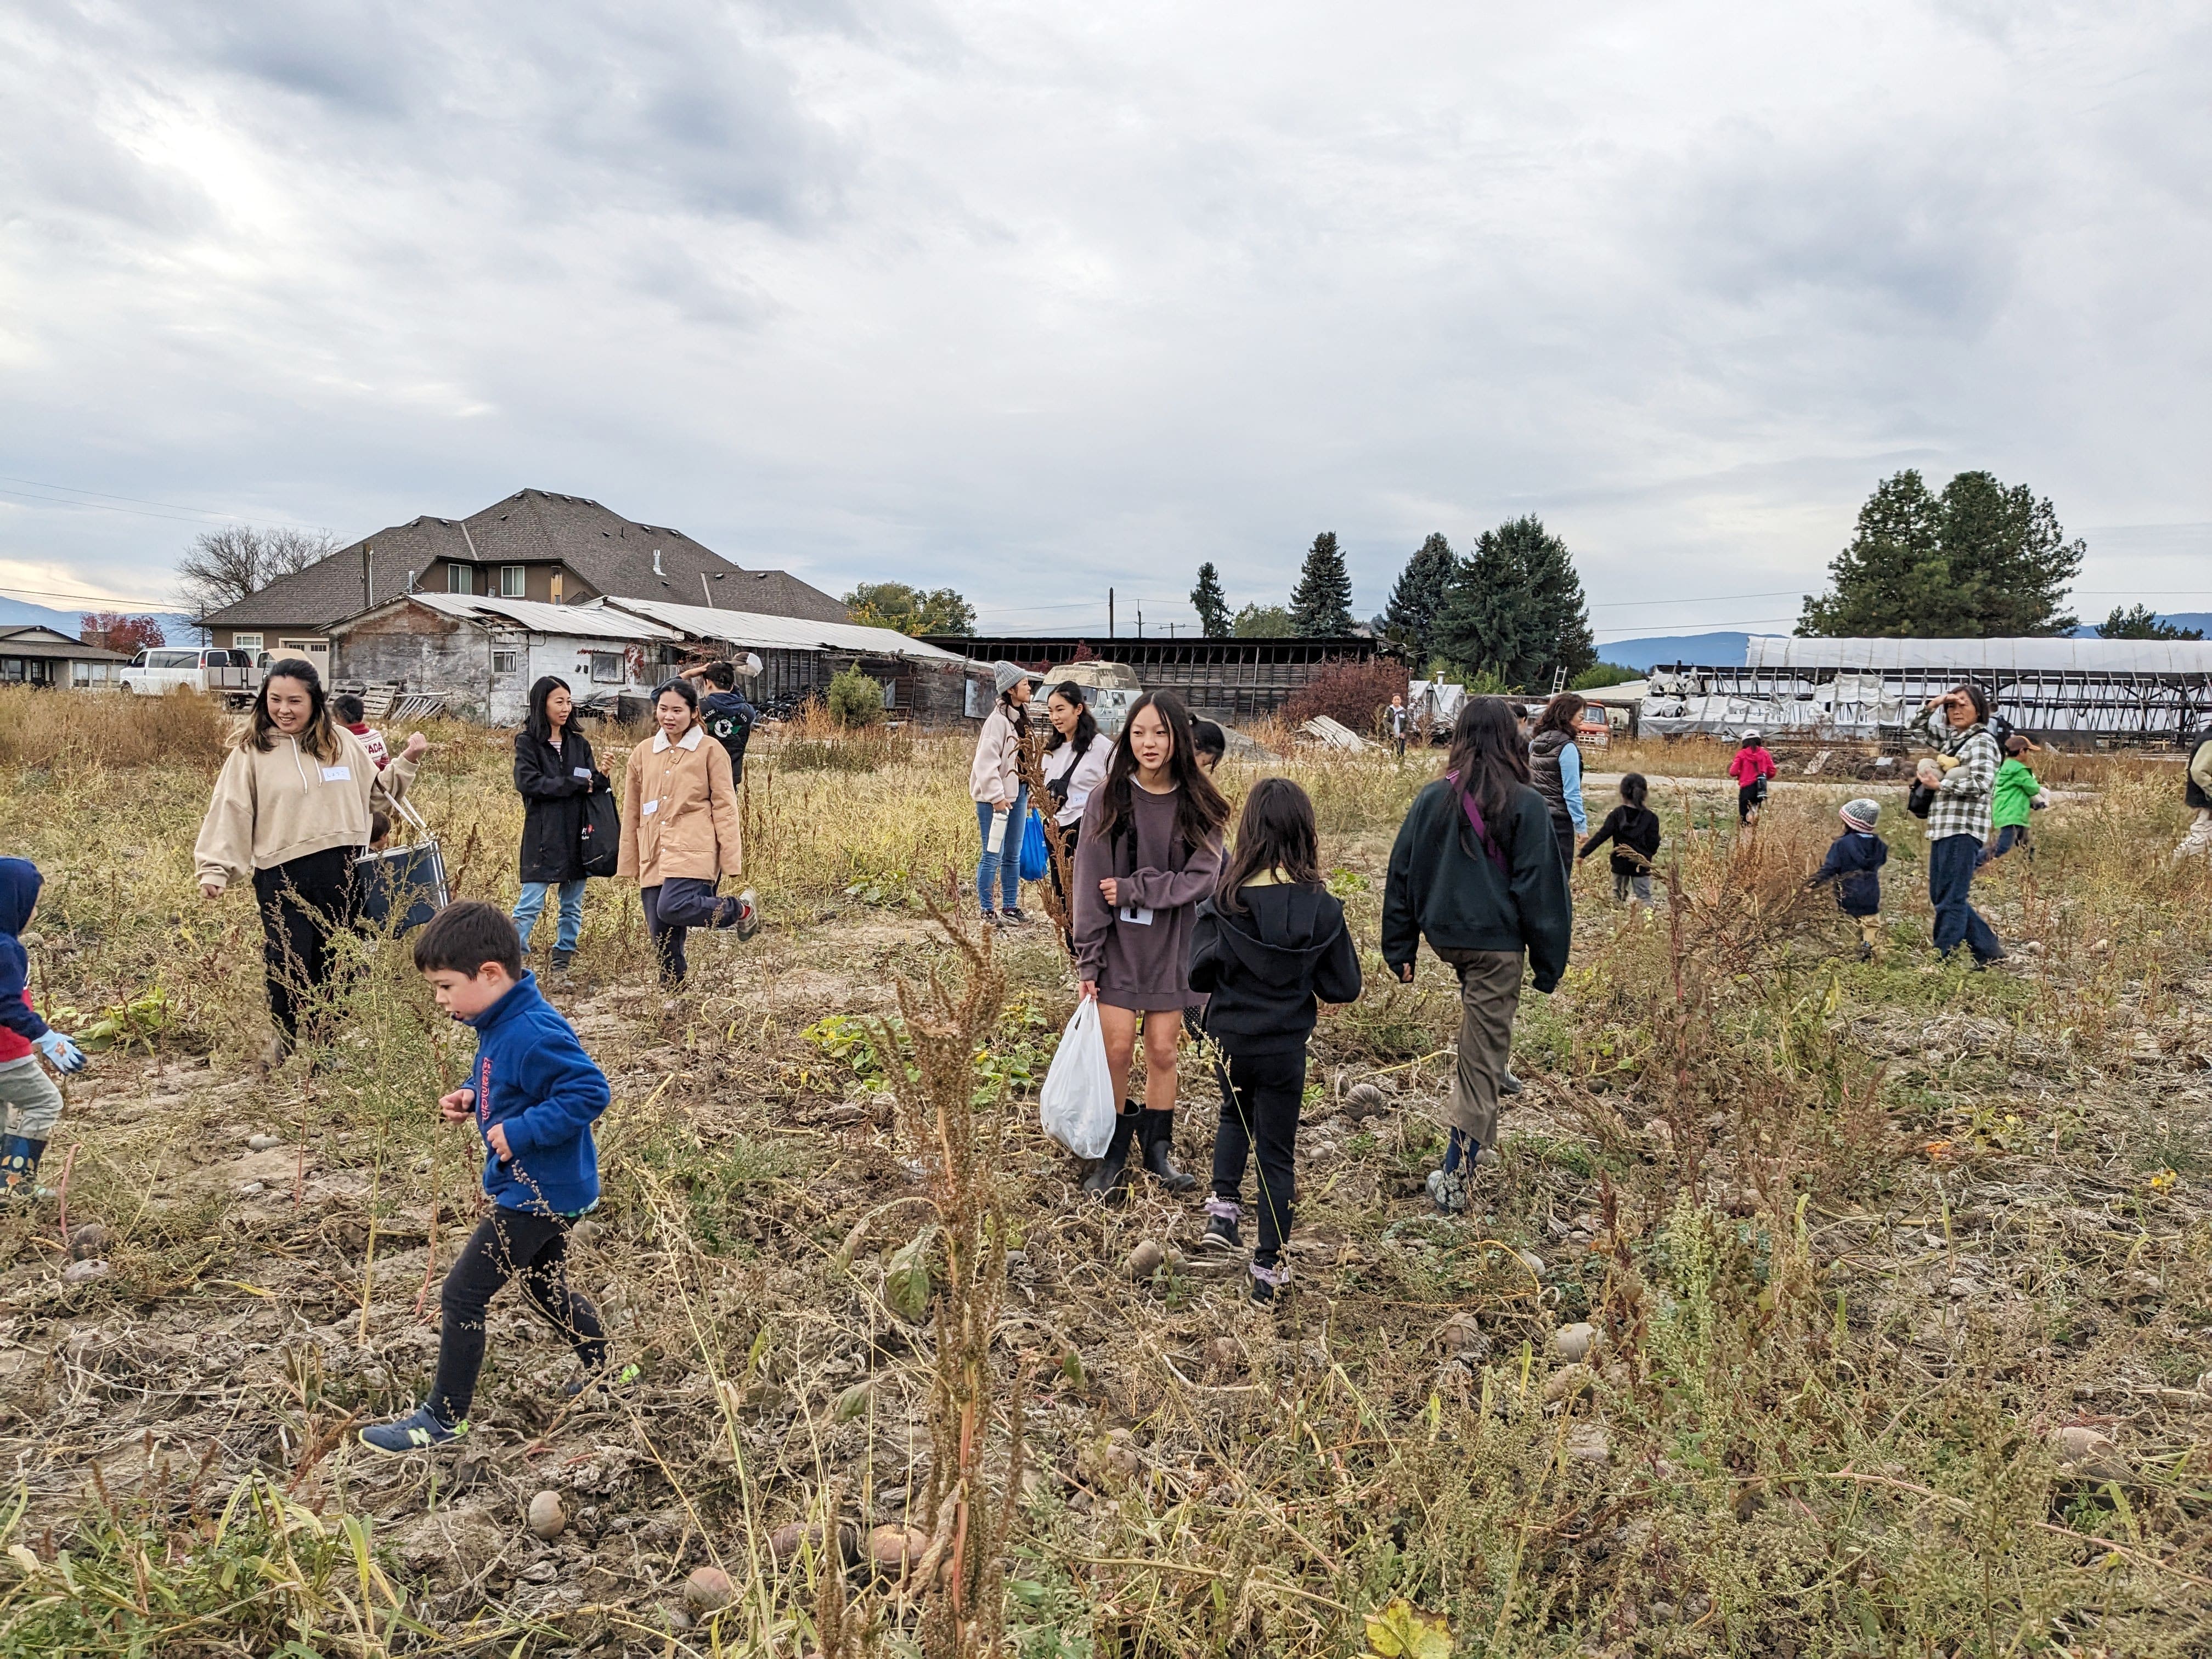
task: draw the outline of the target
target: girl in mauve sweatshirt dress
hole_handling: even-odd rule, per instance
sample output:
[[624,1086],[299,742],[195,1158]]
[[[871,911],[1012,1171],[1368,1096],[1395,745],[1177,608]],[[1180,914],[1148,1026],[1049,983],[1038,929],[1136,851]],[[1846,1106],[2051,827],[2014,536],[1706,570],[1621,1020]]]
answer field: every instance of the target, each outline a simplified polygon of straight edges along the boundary
[[[1175,694],[1160,690],[1138,699],[1116,739],[1105,780],[1092,793],[1079,839],[1074,874],[1073,930],[1083,995],[1097,999],[1108,1057],[1126,1102],[1105,1158],[1083,1183],[1086,1191],[1103,1199],[1120,1183],[1134,1142],[1146,1167],[1172,1192],[1190,1190],[1195,1179],[1176,1167],[1170,1158],[1176,1088],[1176,1051],[1184,1008],[1192,1000],[1188,975],[1194,914],[1199,902],[1211,896],[1220,870],[1228,804],[1195,760],[1188,710]],[[1143,1101],[1128,1100],[1127,1085],[1141,1019],[1147,1079]]]

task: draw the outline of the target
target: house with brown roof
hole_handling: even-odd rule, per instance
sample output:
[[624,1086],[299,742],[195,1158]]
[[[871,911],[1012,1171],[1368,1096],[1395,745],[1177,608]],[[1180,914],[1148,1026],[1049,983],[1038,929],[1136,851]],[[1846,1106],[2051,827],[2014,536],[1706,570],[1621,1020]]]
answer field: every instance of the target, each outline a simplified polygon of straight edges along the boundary
[[128,655],[82,641],[41,624],[0,625],[0,684],[82,689],[112,687],[117,672],[132,659]]
[[329,674],[345,672],[331,659],[332,625],[408,593],[428,592],[565,605],[604,597],[660,600],[831,623],[846,622],[846,609],[830,595],[783,571],[745,571],[674,528],[635,522],[586,498],[527,488],[465,519],[423,517],[377,532],[198,621],[215,646],[308,658]]

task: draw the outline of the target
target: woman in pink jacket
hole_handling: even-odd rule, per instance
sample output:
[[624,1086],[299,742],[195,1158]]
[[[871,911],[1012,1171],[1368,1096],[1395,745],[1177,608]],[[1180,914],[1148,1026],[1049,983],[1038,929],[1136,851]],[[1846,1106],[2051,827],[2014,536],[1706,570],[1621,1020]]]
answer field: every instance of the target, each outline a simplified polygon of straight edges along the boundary
[[1742,734],[1740,746],[1729,764],[1728,775],[1738,783],[1739,823],[1747,823],[1754,809],[1766,798],[1766,781],[1775,775],[1778,769],[1771,755],[1764,746],[1759,732],[1749,730]]

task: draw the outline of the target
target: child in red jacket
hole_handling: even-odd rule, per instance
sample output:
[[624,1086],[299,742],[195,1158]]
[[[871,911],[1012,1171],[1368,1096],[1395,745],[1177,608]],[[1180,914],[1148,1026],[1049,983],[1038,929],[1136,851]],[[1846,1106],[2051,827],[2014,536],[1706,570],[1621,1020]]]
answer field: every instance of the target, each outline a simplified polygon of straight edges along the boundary
[[1767,796],[1767,780],[1775,775],[1778,769],[1771,755],[1765,747],[1759,732],[1751,730],[1743,733],[1739,748],[1728,766],[1728,775],[1738,783],[1739,823],[1748,822],[1754,810]]

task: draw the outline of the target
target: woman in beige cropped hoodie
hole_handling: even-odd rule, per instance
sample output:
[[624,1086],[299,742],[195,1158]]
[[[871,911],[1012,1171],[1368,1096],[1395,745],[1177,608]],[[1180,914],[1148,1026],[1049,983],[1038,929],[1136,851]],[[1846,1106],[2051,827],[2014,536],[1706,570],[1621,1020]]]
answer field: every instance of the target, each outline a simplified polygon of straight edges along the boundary
[[697,721],[697,692],[690,681],[675,678],[661,685],[655,696],[656,735],[633,749],[627,766],[617,876],[638,881],[647,929],[659,960],[664,986],[680,985],[688,970],[684,941],[691,927],[736,927],[741,938],[750,937],[758,924],[751,892],[717,897],[719,878],[742,873],[738,809],[729,754]]
[[418,732],[381,772],[362,740],[331,718],[317,669],[304,659],[283,659],[272,664],[257,694],[250,720],[220,771],[195,849],[196,874],[205,897],[216,901],[231,882],[251,878],[263,922],[267,988],[275,1030],[264,1060],[279,1063],[297,1042],[303,1018],[316,1012],[333,966],[332,936],[355,915],[353,860],[369,843],[372,805],[395,803],[404,797],[428,743]]

